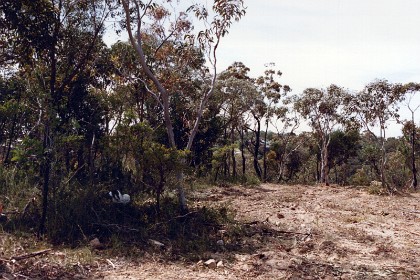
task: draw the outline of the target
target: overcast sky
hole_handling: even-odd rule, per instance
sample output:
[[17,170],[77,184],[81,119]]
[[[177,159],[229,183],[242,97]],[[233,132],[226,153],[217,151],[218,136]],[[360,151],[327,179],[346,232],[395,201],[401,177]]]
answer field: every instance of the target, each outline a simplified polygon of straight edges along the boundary
[[[246,16],[238,23],[233,26],[229,34],[221,44],[219,56],[221,69],[224,69],[234,61],[241,61],[251,69],[251,74],[255,77],[262,74],[265,63],[274,62],[283,75],[280,82],[289,85],[297,95],[309,87],[326,87],[333,83],[354,91],[361,90],[367,84],[375,79],[386,79],[394,83],[420,82],[420,0],[249,0],[244,2],[248,8]],[[388,135],[395,136],[400,134],[400,128],[392,124]],[[420,123],[420,112],[418,112],[416,122]],[[420,104],[420,95],[415,101]],[[404,118],[410,117],[403,113]]]
[[231,29],[230,33],[221,44],[219,52],[222,70],[234,61],[241,61],[250,68],[254,76],[260,75],[264,69],[264,63],[274,62],[283,73],[282,81],[290,85],[297,93],[308,87],[325,87],[333,83],[355,90],[359,90],[376,78],[385,78],[392,82],[420,82],[420,0],[248,0],[244,0],[248,9],[245,17]]
[[[274,62],[277,68],[283,72],[280,82],[289,85],[295,94],[299,94],[307,87],[326,87],[333,83],[354,91],[360,90],[368,83],[376,79],[386,79],[393,83],[420,82],[420,0],[244,0],[248,12],[240,22],[233,25],[230,32],[220,45],[219,54],[219,73],[235,61],[241,61],[251,69],[251,76],[256,77],[263,74],[265,63]],[[395,127],[390,135],[400,134]],[[420,103],[420,96],[416,99]]]

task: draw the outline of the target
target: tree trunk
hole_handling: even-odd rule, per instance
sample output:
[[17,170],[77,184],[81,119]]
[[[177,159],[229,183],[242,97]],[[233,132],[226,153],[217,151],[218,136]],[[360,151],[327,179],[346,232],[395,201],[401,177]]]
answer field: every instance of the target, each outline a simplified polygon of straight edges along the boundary
[[240,134],[241,142],[240,147],[242,162],[242,174],[245,178],[246,172],[246,165],[245,148],[244,135],[244,131],[242,127],[240,130]]
[[232,176],[235,180],[237,176],[236,163],[235,152],[235,148],[232,148],[231,150],[232,166]]
[[[232,175],[236,180],[237,174],[236,160],[235,155],[235,147],[233,146],[231,150],[232,164]],[[231,132],[231,144],[233,145],[235,143],[234,130],[233,126],[232,125]]]
[[95,134],[93,134],[91,144],[89,148],[89,181],[90,185],[93,185],[94,173],[94,156],[95,152],[94,150],[95,138]]
[[381,125],[381,164],[380,171],[381,183],[383,187],[386,187],[389,192],[392,193],[392,188],[387,184],[386,179],[386,169],[385,171],[387,159],[385,144],[386,140],[385,135],[385,129],[384,125]]
[[417,178],[417,172],[415,158],[415,149],[416,131],[416,126],[414,120],[414,113],[412,113],[412,126],[413,124],[412,133],[411,146],[412,152],[411,150],[412,162],[412,181],[411,186],[415,191],[417,188],[418,183]]
[[329,184],[329,172],[328,153],[329,135],[324,135],[322,140],[321,147],[321,176],[320,180],[322,184],[323,182],[327,187]]
[[284,162],[282,158],[281,161],[279,164],[278,170],[277,181],[279,184],[283,179],[283,174],[284,166]]
[[335,164],[334,167],[335,179],[335,183],[338,184],[338,177],[337,164]]
[[50,176],[51,160],[51,154],[50,131],[49,120],[45,124],[45,128],[44,133],[43,140],[44,160],[41,166],[41,172],[43,180],[42,187],[42,211],[41,218],[38,231],[38,238],[45,234],[45,228],[48,209],[48,204],[49,184]]
[[266,128],[264,136],[264,141],[263,158],[263,182],[266,182],[267,180],[267,161],[266,157],[267,143],[268,125],[268,118],[266,121]]
[[320,154],[319,157],[317,152],[316,159],[316,175],[315,173],[316,178],[316,182],[319,183],[320,183],[320,166],[319,168],[320,164]]
[[[176,173],[177,184],[175,185],[177,186],[178,198],[180,208],[180,212],[183,213],[187,213],[188,211],[187,203],[186,198],[185,191],[183,186],[184,178],[184,174],[182,170],[180,169],[178,169],[178,170]],[[182,159],[181,162],[182,165],[185,165],[185,159]]]
[[43,152],[44,158],[43,162],[41,166],[41,171],[43,180],[42,189],[42,213],[38,231],[38,237],[41,237],[45,232],[45,226],[47,218],[48,206],[49,183],[50,179],[50,173],[52,158],[52,149],[53,149],[51,141],[50,124],[51,126],[52,111],[53,105],[52,101],[55,100],[55,104],[60,104],[57,102],[56,85],[57,69],[56,48],[58,40],[58,35],[60,24],[57,20],[54,27],[53,39],[49,50],[49,56],[51,65],[50,67],[49,96],[47,95],[45,104],[46,118],[44,126],[43,145]]
[[260,144],[260,132],[261,134],[260,127],[260,120],[256,118],[257,129],[255,131],[255,137],[256,137],[254,146],[254,150],[253,161],[254,167],[256,174],[261,181],[262,179],[262,173],[261,168],[259,164],[258,159]]

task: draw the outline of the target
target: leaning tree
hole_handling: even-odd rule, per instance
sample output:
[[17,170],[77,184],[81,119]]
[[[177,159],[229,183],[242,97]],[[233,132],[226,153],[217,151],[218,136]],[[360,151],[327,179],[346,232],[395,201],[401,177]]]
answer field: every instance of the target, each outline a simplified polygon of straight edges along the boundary
[[[147,78],[144,82],[147,90],[156,100],[159,104],[163,113],[169,144],[174,149],[183,148],[190,152],[205,109],[214,92],[217,73],[217,51],[221,40],[227,34],[230,27],[234,21],[238,21],[246,13],[242,0],[214,0],[211,11],[204,5],[196,3],[184,10],[180,1],[170,1],[164,0],[160,1],[122,0],[125,16],[122,22],[122,26],[127,31],[130,43],[136,51],[138,60]],[[173,92],[170,91],[165,83],[165,77],[156,75],[153,63],[153,56],[158,55],[167,43],[176,43],[180,55],[197,46],[207,59],[211,69],[203,69],[202,74],[206,85],[202,87],[201,96],[195,107],[195,119],[190,125],[187,145],[183,147],[177,146],[170,110],[170,102]],[[187,207],[184,189],[182,185],[183,173],[178,172],[178,197],[181,210],[185,211]],[[160,41],[156,48],[147,57],[144,41],[151,33],[158,37]],[[200,24],[204,27],[196,34],[193,27]],[[195,20],[191,21],[191,15],[195,16]],[[175,12],[180,8],[182,12]]]

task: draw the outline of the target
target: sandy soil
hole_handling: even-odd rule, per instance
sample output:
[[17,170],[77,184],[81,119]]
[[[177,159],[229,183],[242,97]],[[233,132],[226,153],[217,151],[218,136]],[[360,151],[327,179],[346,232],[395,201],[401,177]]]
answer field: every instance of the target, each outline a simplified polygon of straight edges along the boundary
[[[269,184],[264,184],[258,187],[246,188],[237,186],[216,188],[195,194],[197,204],[225,204],[236,211],[236,219],[246,224],[249,234],[240,241],[231,238],[232,234],[228,231],[221,231],[220,236],[224,243],[219,253],[208,256],[220,263],[217,268],[209,268],[203,262],[193,263],[180,261],[170,262],[154,256],[145,257],[136,263],[130,263],[113,261],[114,268],[95,273],[94,279],[420,279],[420,192],[404,196],[379,196],[371,195],[360,189],[337,187],[313,186],[289,186]],[[228,252],[231,246],[239,246],[253,248],[239,253]]]

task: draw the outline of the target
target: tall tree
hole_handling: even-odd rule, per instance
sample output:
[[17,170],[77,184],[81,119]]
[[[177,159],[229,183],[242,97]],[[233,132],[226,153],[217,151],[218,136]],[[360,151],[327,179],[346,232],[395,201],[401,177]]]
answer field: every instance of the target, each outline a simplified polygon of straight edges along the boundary
[[265,121],[264,141],[263,154],[263,172],[262,177],[263,181],[267,181],[267,156],[266,156],[268,147],[267,146],[267,138],[270,119],[277,115],[277,120],[284,117],[286,113],[287,109],[285,106],[278,107],[281,98],[286,96],[291,90],[288,85],[282,85],[276,80],[282,76],[281,70],[274,70],[275,65],[274,63],[270,63],[266,65],[267,69],[264,71],[264,75],[256,79],[256,83],[257,89],[261,92],[266,103],[266,111],[264,115]]
[[250,69],[240,62],[235,62],[219,75],[219,80],[216,93],[217,97],[220,101],[221,114],[225,122],[225,131],[229,131],[225,134],[225,138],[229,137],[231,139],[224,139],[223,144],[224,145],[230,144],[231,148],[230,156],[232,164],[232,172],[233,178],[237,176],[235,153],[236,133],[238,131],[240,138],[240,143],[239,148],[241,152],[242,162],[242,174],[244,177],[246,170],[245,144],[244,135],[246,114],[253,99],[258,94],[252,80],[248,75]]
[[414,97],[417,95],[417,100],[419,100],[418,96],[420,93],[420,84],[416,83],[410,83],[405,85],[404,84],[405,98],[405,103],[411,114],[411,120],[410,124],[406,124],[405,129],[410,129],[411,131],[410,139],[411,149],[411,165],[412,177],[411,188],[417,189],[418,184],[417,175],[416,161],[415,144],[417,140],[418,135],[416,133],[417,130],[415,120],[415,114],[419,107],[420,109],[420,104],[416,105]]
[[296,100],[294,104],[295,109],[308,121],[319,141],[319,148],[321,155],[321,167],[320,182],[329,185],[329,176],[328,149],[330,142],[331,132],[341,123],[343,123],[343,102],[346,98],[346,91],[335,85],[331,85],[326,90],[311,88],[306,89]]
[[[401,99],[403,95],[403,87],[399,84],[392,84],[385,80],[376,80],[369,84],[361,91],[354,96],[349,104],[348,109],[355,114],[364,129],[375,139],[379,146],[381,153],[380,168],[380,176],[382,185],[392,192],[392,187],[387,184],[386,175],[387,152],[386,151],[386,133],[389,121],[398,118],[398,103]],[[376,135],[373,130],[377,124],[379,128],[379,135]]]
[[[170,105],[171,93],[163,81],[154,72],[154,68],[147,62],[150,58],[146,57],[144,41],[147,36],[148,32],[152,31],[160,36],[160,43],[153,53],[158,55],[160,50],[170,41],[178,43],[180,52],[187,50],[195,44],[195,37],[198,41],[198,45],[209,61],[211,66],[211,76],[207,76],[208,84],[202,91],[200,101],[197,105],[195,119],[190,129],[186,150],[190,150],[198,130],[201,119],[209,100],[213,94],[217,75],[217,51],[220,41],[227,33],[232,23],[239,20],[245,13],[243,6],[243,1],[219,0],[214,1],[213,7],[214,17],[210,19],[212,13],[206,9],[205,5],[194,4],[184,12],[172,15],[167,5],[175,5],[169,1],[160,1],[122,0],[125,14],[124,26],[127,31],[130,42],[136,51],[138,60],[147,77],[152,83],[155,90],[148,88],[148,92],[154,96],[160,105],[163,114],[169,142],[171,147],[178,148],[175,138],[172,119],[170,113]],[[182,184],[183,175],[179,172],[178,194],[180,207],[183,212],[187,209],[186,198]],[[191,11],[199,21],[203,22],[206,28],[194,36],[192,23],[187,17]],[[176,19],[171,21],[172,17]]]

